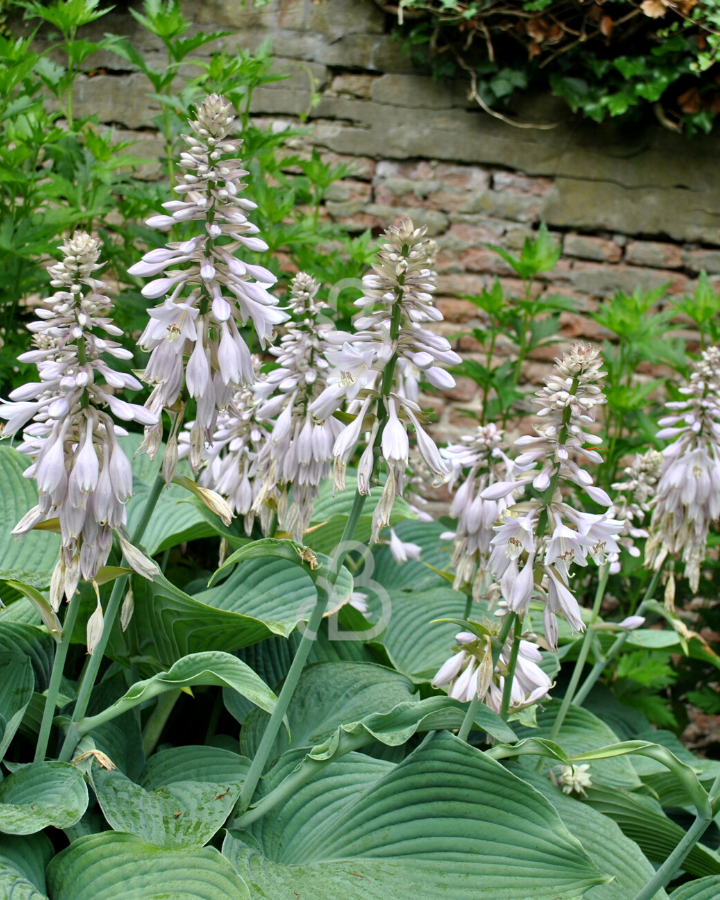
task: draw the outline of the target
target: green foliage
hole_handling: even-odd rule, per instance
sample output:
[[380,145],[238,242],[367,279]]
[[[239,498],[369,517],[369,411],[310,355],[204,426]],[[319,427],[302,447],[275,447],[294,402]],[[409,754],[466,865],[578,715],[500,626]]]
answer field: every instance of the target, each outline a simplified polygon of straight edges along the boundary
[[471,77],[471,90],[483,105],[503,109],[519,91],[539,87],[548,88],[566,101],[573,113],[578,111],[597,122],[619,116],[636,119],[646,110],[669,129],[692,135],[699,131],[710,132],[720,108],[716,77],[720,41],[718,0],[669,4],[656,0],[638,5],[628,0],[615,0],[609,4],[590,6],[578,0],[515,0],[511,4],[478,3],[473,0],[407,0],[401,5],[408,12],[405,26],[400,29],[404,45],[417,65],[430,66],[436,78]]

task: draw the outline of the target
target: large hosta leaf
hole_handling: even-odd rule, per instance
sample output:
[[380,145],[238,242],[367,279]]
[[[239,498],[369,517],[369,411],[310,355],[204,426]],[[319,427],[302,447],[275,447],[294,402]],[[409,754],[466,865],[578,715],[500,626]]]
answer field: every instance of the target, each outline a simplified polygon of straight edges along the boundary
[[5,900],[46,900],[46,891],[45,868],[54,855],[54,849],[48,837],[43,833],[25,836],[7,835],[0,834],[0,896]]
[[[270,756],[278,756],[291,746],[295,748],[312,746],[323,742],[342,724],[358,721],[370,710],[380,713],[389,711],[399,704],[410,699],[414,689],[412,682],[401,674],[380,666],[367,663],[329,662],[306,667],[287,711],[290,733],[281,729]],[[241,751],[249,757],[253,757],[266,727],[268,715],[255,709],[247,718],[241,731]]]
[[448,657],[458,629],[458,625],[434,621],[439,619],[464,617],[466,595],[451,589],[446,585],[419,591],[389,590],[391,616],[387,629],[379,639],[395,667],[414,681],[430,681]]
[[[144,534],[142,543],[149,555],[153,555],[183,542],[213,536],[216,531],[194,504],[188,491],[181,487],[173,484],[162,492],[150,522]],[[135,482],[134,489],[135,493],[128,504],[128,525],[131,533],[142,515],[152,484],[139,483]]]
[[232,865],[214,848],[173,851],[164,850],[128,834],[105,832],[80,838],[51,861],[47,874],[51,897],[55,900],[180,900],[250,900],[248,889]]
[[148,842],[168,849],[201,848],[222,826],[230,813],[239,794],[239,784],[231,782],[206,782],[184,781],[146,791],[117,770],[107,771],[95,765],[92,774],[92,783],[107,823],[116,831],[130,833]]
[[160,751],[149,758],[139,782],[146,790],[150,791],[179,782],[240,783],[244,780],[251,762],[245,757],[227,750],[205,745],[189,745]]
[[421,561],[409,561],[401,566],[396,563],[387,545],[376,545],[373,549],[375,567],[372,578],[388,590],[400,590],[410,588],[415,591],[438,587],[447,587],[447,581],[427,566],[442,570],[448,570],[452,553],[452,541],[441,540],[440,535],[448,529],[439,522],[424,522],[410,520],[399,523],[396,527],[396,532],[403,541],[414,543],[422,548]]
[[[539,790],[552,804],[571,833],[577,836],[588,853],[601,870],[614,876],[614,881],[591,889],[585,896],[586,900],[631,900],[654,874],[654,869],[637,844],[626,836],[615,822],[582,802],[564,794],[543,775],[535,772],[535,759],[529,758],[520,765],[514,764],[512,770]],[[655,895],[654,900],[667,900],[667,896],[662,889]]]
[[55,642],[49,633],[42,628],[36,626],[6,621],[0,617],[0,652],[22,653],[29,657],[34,671],[36,691],[44,692],[48,687],[55,651]]
[[37,832],[50,825],[59,828],[69,827],[80,819],[88,804],[88,791],[82,774],[72,765],[61,762],[44,762],[21,768],[0,782],[0,831],[7,834],[25,835]]
[[[141,585],[135,599],[134,619],[141,667],[146,660],[155,660],[158,667],[170,665],[182,656],[207,650],[236,651],[274,635],[288,636],[302,620],[307,621],[317,596],[313,582],[305,570],[289,561],[277,558],[249,559],[236,567],[225,581],[192,597],[174,586],[159,574],[151,585]],[[113,635],[112,654],[119,659],[127,659],[129,652],[120,633],[118,629]],[[352,580],[347,569],[343,568],[338,579],[338,591],[345,597],[352,589]]]
[[180,660],[167,671],[135,684],[109,708],[96,716],[84,719],[79,726],[80,733],[86,733],[105,721],[116,717],[144,702],[166,692],[196,685],[208,685],[232,688],[248,698],[256,705],[268,711],[273,709],[276,699],[274,694],[262,680],[244,663],[231,654],[218,652],[204,652],[190,655]]
[[0,735],[0,761],[2,760],[10,743],[21,723],[26,710],[32,698],[35,680],[31,660],[26,654],[16,653],[0,652],[0,719],[4,733]]
[[2,499],[0,506],[0,579],[20,581],[41,588],[49,585],[52,572],[57,562],[60,543],[59,535],[44,531],[33,531],[19,539],[12,536],[11,531],[22,517],[37,503],[37,492],[33,482],[23,477],[22,472],[29,467],[29,459],[8,446],[0,446],[0,495]]
[[[451,897],[455,900],[516,900],[520,897],[550,900],[579,897],[584,891],[607,880],[566,828],[547,799],[495,761],[445,731],[429,737],[422,746],[397,766],[354,753],[329,765],[284,804],[275,808],[245,832],[233,832],[223,850],[236,864],[256,896],[282,900],[297,900],[297,895],[314,900],[432,900]],[[265,790],[275,786],[270,778]]]
[[670,896],[672,900],[715,900],[720,894],[720,876],[710,876],[685,884],[673,891]]
[[[624,833],[638,844],[652,862],[662,863],[675,848],[685,833],[682,827],[667,817],[657,802],[646,796],[636,794],[602,785],[596,785],[588,790],[587,803],[595,809],[616,822]],[[720,856],[698,842],[692,849],[683,863],[683,868],[691,874],[698,876],[720,874]]]
[[[618,742],[618,737],[610,727],[584,708],[571,705],[556,741],[569,756],[576,755]],[[591,773],[594,781],[631,790],[639,788],[642,784],[628,756],[618,757],[593,761],[591,765]],[[549,737],[554,722],[561,704],[556,700],[543,704],[545,708],[537,713],[537,728],[515,726],[515,730],[520,738]]]

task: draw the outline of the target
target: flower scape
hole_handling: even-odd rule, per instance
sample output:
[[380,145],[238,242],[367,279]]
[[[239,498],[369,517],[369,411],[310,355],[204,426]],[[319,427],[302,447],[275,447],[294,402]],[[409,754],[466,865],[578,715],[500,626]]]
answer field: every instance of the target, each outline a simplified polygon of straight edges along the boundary
[[[534,313],[514,346],[498,323],[522,320],[511,298],[477,300],[488,314],[487,367],[468,368],[438,300],[437,247],[424,226],[401,216],[373,240],[351,309],[338,309],[317,257],[328,234],[312,215],[289,230],[280,162],[271,181],[260,181],[259,146],[272,155],[281,144],[237,110],[237,92],[199,94],[210,75],[187,94],[172,168],[175,181],[133,233],[134,257],[119,275],[112,235],[71,227],[46,271],[53,294],[27,298],[30,345],[17,362],[36,373],[1,400],[0,475],[8,498],[0,577],[0,897],[35,900],[356,898],[532,900],[658,900],[708,900],[720,891],[713,821],[720,804],[719,767],[680,744],[682,698],[715,709],[718,661],[703,630],[703,611],[714,609],[720,508],[720,351],[708,333],[672,376],[643,386],[643,372],[619,370],[615,348],[557,339],[555,359],[533,386],[521,379]],[[459,437],[441,434],[432,403],[470,371],[483,386],[483,408]],[[512,350],[513,391],[488,379],[500,335]],[[130,332],[120,327],[127,279],[150,305]],[[178,6],[145,3],[153,29]],[[643,404],[618,417],[618,404],[639,385]],[[263,78],[242,53],[232,78]],[[291,251],[307,266],[279,267]]]

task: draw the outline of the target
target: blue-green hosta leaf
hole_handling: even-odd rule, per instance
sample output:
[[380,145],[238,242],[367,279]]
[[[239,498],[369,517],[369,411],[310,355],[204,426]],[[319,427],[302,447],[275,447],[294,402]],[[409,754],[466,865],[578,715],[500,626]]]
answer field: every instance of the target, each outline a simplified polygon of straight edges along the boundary
[[250,766],[250,760],[238,753],[215,747],[204,745],[189,745],[160,751],[150,757],[139,780],[140,784],[149,792],[178,782],[225,783],[242,784]]
[[26,710],[32,698],[35,680],[31,660],[26,654],[2,652],[0,656],[0,715],[4,721],[4,733],[0,738],[0,762],[8,749],[10,743],[21,723]]
[[94,764],[92,772],[92,783],[106,820],[114,830],[133,834],[147,842],[167,849],[196,848],[203,847],[223,825],[231,811],[239,795],[239,784],[231,782],[223,783],[184,781],[146,791],[117,770],[108,771]]
[[[598,681],[582,705],[607,724],[621,740],[631,740],[636,738],[643,732],[650,730],[650,723],[642,712],[626,706],[620,702],[604,683]],[[656,740],[645,735],[644,740]]]
[[395,668],[416,682],[430,681],[451,654],[458,626],[451,623],[434,621],[440,619],[464,617],[466,596],[445,585],[420,591],[389,590],[388,594],[390,602],[391,616],[387,629],[378,640],[384,647]]
[[670,900],[715,900],[720,894],[720,875],[716,875],[696,880],[681,886],[670,894]]
[[[655,870],[636,843],[628,838],[613,820],[578,800],[565,794],[551,783],[545,775],[538,774],[535,770],[535,760],[529,758],[523,764],[510,766],[515,773],[542,793],[552,804],[571,833],[577,836],[588,853],[601,870],[614,876],[614,881],[591,889],[584,897],[588,900],[629,900],[649,881]],[[662,890],[656,894],[654,900],[667,900],[667,895]]]
[[0,834],[0,896],[7,900],[46,900],[46,889],[45,870],[55,851],[47,835],[41,832],[33,835],[21,836]]
[[152,898],[172,900],[251,900],[248,888],[231,864],[214,848],[169,851],[147,843],[132,835],[105,832],[80,838],[54,858],[48,867],[47,878],[53,900],[148,900]]
[[[152,556],[166,549],[187,541],[213,536],[217,532],[191,501],[191,495],[183,488],[174,484],[162,492],[152,517],[143,537],[142,543],[148,554]],[[128,526],[131,534],[142,515],[146,501],[151,489],[151,484],[139,483],[135,482],[134,487],[135,492],[128,504]]]
[[551,805],[541,794],[484,754],[445,731],[431,736],[398,766],[354,753],[324,768],[284,804],[273,809],[247,832],[232,832],[223,848],[258,896],[280,900],[297,900],[297,895],[315,900],[441,900],[514,900],[531,896],[537,900],[569,900],[608,880],[566,828]]
[[47,689],[52,669],[55,649],[55,642],[48,632],[41,627],[5,621],[0,616],[0,652],[19,652],[28,656],[31,661],[35,677],[35,689],[41,693]]
[[[587,803],[595,809],[616,822],[624,834],[636,842],[651,862],[662,863],[675,848],[685,833],[682,827],[667,817],[658,803],[650,797],[598,784],[588,790]],[[696,876],[720,874],[720,856],[699,842],[692,849],[683,863],[683,869]]]
[[80,734],[85,734],[106,720],[111,720],[144,702],[168,691],[196,685],[207,685],[232,688],[248,698],[257,706],[271,712],[276,701],[275,695],[262,680],[244,663],[231,654],[219,652],[204,652],[187,656],[177,662],[167,671],[135,684],[109,708],[96,716],[85,718],[79,725]]
[[447,587],[447,581],[427,566],[443,571],[449,568],[452,551],[452,541],[440,539],[440,535],[448,529],[439,522],[422,522],[414,520],[408,520],[398,524],[395,530],[402,541],[418,544],[423,550],[419,561],[409,561],[401,566],[396,563],[387,545],[376,545],[373,549],[375,567],[372,577],[387,590],[400,590],[409,588],[415,591],[425,590],[433,587]]
[[[309,666],[303,672],[287,712],[290,734],[284,728],[276,739],[270,758],[277,757],[290,748],[310,747],[327,740],[340,725],[361,720],[371,710],[378,713],[387,712],[402,702],[410,700],[414,690],[413,682],[401,674],[381,666],[368,663],[330,662]],[[268,714],[256,709],[247,716],[241,732],[241,751],[251,759],[255,754],[269,718]]]
[[50,825],[59,828],[69,827],[80,819],[88,804],[88,791],[82,774],[71,764],[60,762],[44,762],[20,768],[0,783],[0,831],[6,834],[26,835],[35,833]]
[[[571,705],[556,740],[569,757],[614,744],[620,740],[610,727],[584,708]],[[614,758],[594,760],[591,764],[591,774],[594,781],[631,790],[636,789],[642,785],[629,757],[619,756]],[[530,728],[519,725],[514,726],[515,730],[520,738],[549,737],[555,719],[561,704],[557,699],[543,704],[544,708],[537,713],[537,728]]]
[[[160,574],[151,585],[141,584],[135,596],[134,626],[137,634],[139,662],[142,668],[145,660],[156,660],[156,667],[164,667],[191,653],[212,650],[233,652],[275,635],[287,637],[295,630],[299,621],[307,621],[318,594],[307,571],[284,558],[249,559],[240,565],[219,585],[191,596],[171,584]],[[129,651],[117,628],[113,635],[112,654],[115,658],[129,660]],[[343,597],[352,591],[352,578],[344,567],[338,580],[338,591]]]
[[0,446],[0,495],[4,501],[0,505],[0,580],[15,580],[41,588],[49,586],[53,569],[57,563],[60,544],[60,535],[45,531],[33,531],[21,538],[12,537],[11,531],[22,517],[37,503],[37,492],[32,482],[21,475],[28,468],[29,460],[17,451],[7,446]]

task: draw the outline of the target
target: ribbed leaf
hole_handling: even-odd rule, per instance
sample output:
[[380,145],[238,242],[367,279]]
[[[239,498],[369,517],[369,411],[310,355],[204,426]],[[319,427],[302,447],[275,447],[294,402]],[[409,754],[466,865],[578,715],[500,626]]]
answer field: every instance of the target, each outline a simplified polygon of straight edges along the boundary
[[124,695],[105,711],[95,716],[84,719],[79,726],[80,733],[87,733],[105,721],[109,721],[148,700],[168,691],[196,685],[208,685],[232,688],[248,698],[256,705],[268,711],[273,709],[276,699],[273,693],[262,680],[245,664],[231,654],[218,652],[206,652],[189,655],[175,663],[169,671],[160,673],[133,685]]
[[392,614],[387,629],[379,639],[396,669],[417,682],[431,680],[448,657],[458,629],[458,625],[433,621],[445,618],[461,618],[464,614],[466,599],[464,594],[454,591],[446,585],[420,591],[389,590]]
[[[570,757],[616,743],[620,740],[610,727],[584,708],[571,705],[556,741]],[[595,760],[591,765],[591,773],[593,780],[617,787],[633,790],[642,785],[629,757],[620,756],[615,758]],[[537,728],[528,728],[516,724],[515,730],[520,738],[549,737],[552,727],[561,703],[555,700],[542,704],[544,708],[537,713]]]
[[[530,758],[521,765],[513,765],[512,770],[521,778],[531,784],[551,802],[570,832],[579,838],[584,848],[601,870],[614,876],[615,880],[608,884],[595,887],[585,895],[588,900],[630,900],[650,880],[655,870],[636,843],[627,837],[613,820],[605,816],[586,804],[566,795],[543,775],[536,773],[534,760]],[[661,890],[655,895],[654,900],[668,900],[665,891]]]
[[[597,785],[588,790],[587,803],[602,814],[614,820],[625,834],[639,845],[649,860],[662,864],[685,835],[685,831],[663,813],[659,804],[650,798],[602,785]],[[696,876],[720,874],[720,856],[698,842],[692,849],[683,863],[684,870]]]
[[433,587],[448,587],[447,582],[440,576],[431,570],[428,565],[440,570],[448,570],[452,553],[452,541],[441,540],[440,535],[448,529],[439,522],[422,522],[414,520],[399,522],[395,530],[402,541],[414,543],[423,548],[420,561],[409,561],[401,566],[396,563],[387,545],[378,545],[372,549],[375,560],[375,568],[372,578],[384,586],[386,590],[399,590],[410,588],[414,591],[426,590]]
[[140,779],[140,783],[146,790],[150,791],[179,782],[243,783],[250,765],[250,760],[243,756],[220,748],[204,745],[191,745],[163,750],[150,757]]
[[45,870],[55,851],[48,837],[43,833],[25,836],[5,835],[0,834],[0,898],[12,900],[46,900],[46,891]]
[[234,832],[226,841],[223,852],[233,860],[257,896],[279,900],[297,900],[296,895],[313,900],[433,900],[437,898],[459,900],[575,899],[594,885],[607,881],[543,796],[498,763],[447,732],[430,736],[422,746],[397,766],[354,753],[327,767],[281,806],[276,807],[247,832]]
[[685,884],[673,891],[670,896],[670,900],[716,900],[720,893],[720,876],[710,876]]
[[2,652],[0,656],[0,715],[4,721],[4,733],[0,738],[0,762],[8,749],[10,743],[21,723],[26,710],[32,698],[35,680],[31,660],[26,654]]
[[[644,732],[650,729],[650,723],[642,712],[623,705],[604,683],[598,681],[583,703],[583,708],[587,709],[608,725],[621,740],[629,740],[634,739]],[[645,736],[646,741],[656,739]]]
[[15,580],[41,588],[49,585],[52,572],[57,562],[61,539],[54,533],[43,531],[33,531],[19,539],[12,536],[11,531],[22,517],[37,503],[37,492],[33,482],[23,477],[22,473],[28,468],[29,460],[14,449],[0,445],[0,495],[2,499],[0,506],[0,580]]
[[203,847],[223,825],[239,795],[239,784],[231,782],[220,783],[185,781],[147,791],[117,770],[108,771],[95,764],[92,773],[92,783],[104,815],[108,823],[114,830],[133,834],[147,842],[167,849],[196,848]]
[[249,900],[250,895],[247,887],[230,863],[212,848],[193,850],[168,851],[142,841],[132,835],[106,832],[81,838],[53,859],[48,868],[48,882],[53,900],[171,900]]
[[[287,712],[290,734],[283,728],[274,743],[271,758],[277,757],[290,748],[310,747],[327,740],[340,725],[361,720],[371,710],[378,713],[388,712],[400,703],[410,700],[414,689],[412,682],[404,676],[387,668],[367,663],[331,662],[308,666],[303,673]],[[256,709],[248,715],[242,728],[240,745],[242,753],[251,758],[255,755],[269,718],[268,714]]]
[[40,627],[12,622],[4,621],[0,616],[0,652],[22,653],[30,658],[35,676],[35,689],[41,693],[47,689],[51,673],[55,649],[55,642],[48,632]]
[[[172,485],[167,489],[163,490],[152,517],[141,542],[150,556],[183,542],[216,535],[216,531],[192,502],[190,493],[177,485]],[[135,481],[134,486],[134,494],[128,504],[128,525],[131,533],[142,515],[151,485]]]
[[[296,628],[299,621],[308,619],[317,597],[316,590],[306,570],[286,560],[267,558],[249,560],[237,566],[227,579],[219,585],[191,596],[171,584],[159,574],[152,584],[140,584],[135,597],[134,625],[138,639],[137,652],[141,658],[157,660],[158,666],[168,666],[183,656],[207,650],[235,651],[275,635],[287,636]],[[129,651],[117,628],[113,635],[112,656],[129,662]],[[338,579],[338,590],[343,597],[352,591],[352,580],[347,569],[343,568]]]
[[25,835],[37,832],[50,825],[60,828],[69,827],[80,819],[88,804],[88,791],[82,775],[74,766],[61,762],[44,762],[20,768],[0,783],[0,831],[7,834]]

